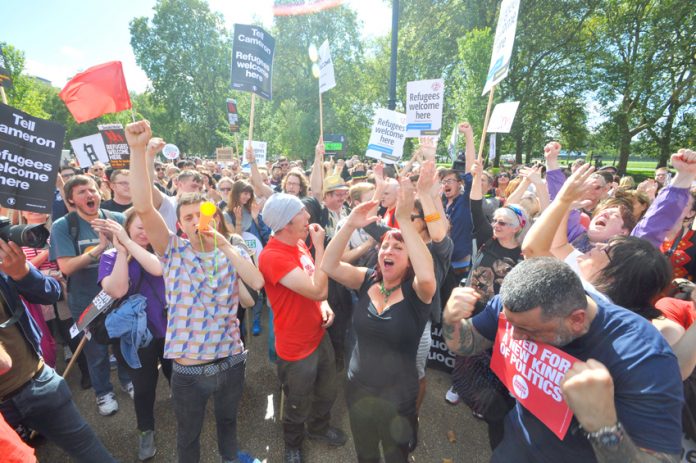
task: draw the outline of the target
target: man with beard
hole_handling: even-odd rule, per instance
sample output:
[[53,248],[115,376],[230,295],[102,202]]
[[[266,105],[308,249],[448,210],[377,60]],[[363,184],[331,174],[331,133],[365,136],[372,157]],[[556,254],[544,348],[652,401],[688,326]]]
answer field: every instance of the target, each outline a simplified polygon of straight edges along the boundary
[[491,462],[563,462],[568,463],[636,461],[647,462],[677,461],[681,446],[681,410],[683,393],[678,362],[664,338],[643,318],[606,300],[585,293],[581,281],[569,266],[555,259],[542,257],[523,261],[512,269],[504,281],[499,295],[492,299],[482,312],[470,319],[479,296],[473,288],[455,288],[445,310],[443,333],[449,347],[459,355],[472,355],[492,346],[498,329],[498,319],[502,314],[512,326],[514,339],[550,344],[578,359],[559,384],[565,400],[575,416],[563,440],[559,440],[553,432],[518,402],[506,417],[503,441],[494,450]]
[[[99,262],[101,254],[110,247],[109,237],[92,229],[91,222],[96,218],[109,218],[124,223],[124,216],[120,213],[101,209],[101,198],[95,182],[90,176],[79,175],[70,179],[65,185],[64,190],[67,201],[76,210],[55,221],[51,229],[50,260],[56,261],[61,272],[68,277],[67,292],[68,306],[74,320],[78,320],[81,314],[99,292],[100,288],[97,282]],[[110,368],[108,348],[92,339],[85,344],[84,352],[86,356],[91,382],[96,394],[99,414],[107,416],[117,412],[118,406],[110,380]],[[119,367],[119,378],[123,389],[132,395],[133,387],[125,370]]]

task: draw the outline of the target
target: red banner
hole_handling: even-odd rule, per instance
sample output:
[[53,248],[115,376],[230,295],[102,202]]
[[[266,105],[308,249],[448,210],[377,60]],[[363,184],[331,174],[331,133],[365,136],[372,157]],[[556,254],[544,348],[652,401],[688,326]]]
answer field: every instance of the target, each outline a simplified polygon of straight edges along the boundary
[[528,410],[548,427],[562,441],[572,420],[573,413],[563,399],[560,384],[569,368],[578,360],[574,357],[550,345],[528,341],[513,340],[513,328],[501,312],[490,368],[500,379],[515,398]]

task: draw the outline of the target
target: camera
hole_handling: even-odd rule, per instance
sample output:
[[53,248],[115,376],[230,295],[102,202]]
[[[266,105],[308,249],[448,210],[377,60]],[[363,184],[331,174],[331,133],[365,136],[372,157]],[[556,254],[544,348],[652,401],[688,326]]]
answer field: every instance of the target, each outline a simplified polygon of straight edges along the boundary
[[21,225],[12,225],[10,219],[0,215],[0,238],[7,242],[11,241],[20,246],[35,248],[44,248],[50,235],[49,231],[43,224]]

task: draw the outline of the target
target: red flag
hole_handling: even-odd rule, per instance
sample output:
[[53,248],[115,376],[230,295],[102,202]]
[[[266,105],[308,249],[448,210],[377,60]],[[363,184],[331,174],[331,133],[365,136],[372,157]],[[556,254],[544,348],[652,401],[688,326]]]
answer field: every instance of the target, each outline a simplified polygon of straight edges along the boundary
[[118,112],[132,107],[120,61],[113,61],[92,67],[83,72],[79,73],[67,83],[59,95],[77,122],[81,123],[98,117],[104,114]]

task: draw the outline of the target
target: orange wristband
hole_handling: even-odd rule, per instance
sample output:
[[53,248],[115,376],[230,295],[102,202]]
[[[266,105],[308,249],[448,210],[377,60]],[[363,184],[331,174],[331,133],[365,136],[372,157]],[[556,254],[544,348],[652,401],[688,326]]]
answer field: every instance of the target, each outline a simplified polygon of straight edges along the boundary
[[427,223],[429,223],[437,221],[441,219],[441,216],[439,212],[436,212],[425,216],[424,221]]

